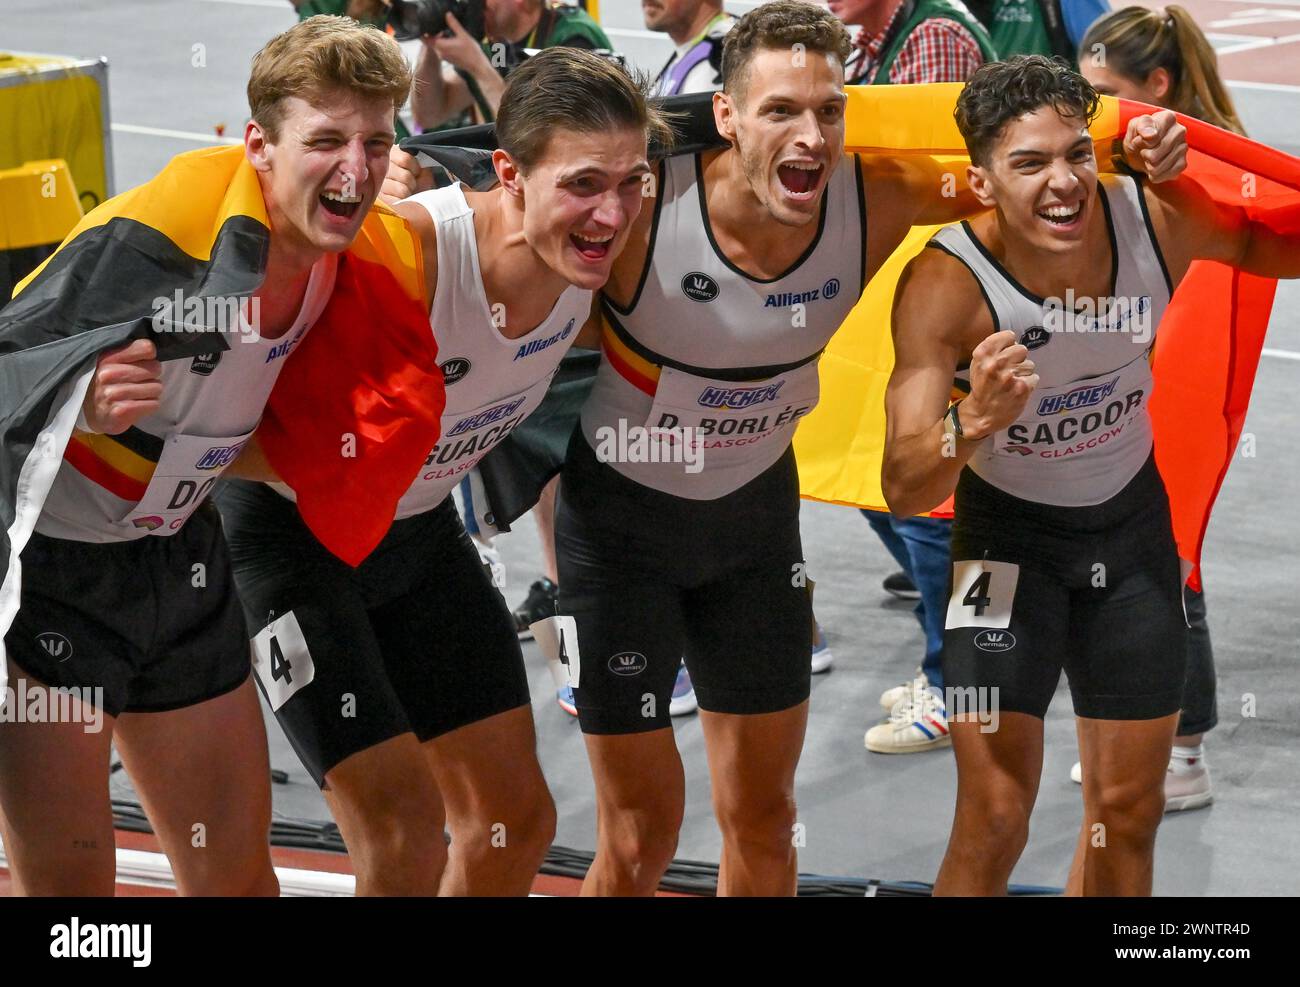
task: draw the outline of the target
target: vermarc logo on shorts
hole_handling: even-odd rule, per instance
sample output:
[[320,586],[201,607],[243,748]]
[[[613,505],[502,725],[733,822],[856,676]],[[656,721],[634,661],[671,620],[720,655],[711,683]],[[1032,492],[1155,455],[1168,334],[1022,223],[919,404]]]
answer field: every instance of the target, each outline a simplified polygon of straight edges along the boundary
[[974,643],[976,647],[983,651],[991,653],[997,653],[1010,650],[1016,646],[1016,638],[1011,632],[1004,630],[997,630],[987,629],[975,634]]
[[608,661],[608,669],[616,675],[625,676],[631,676],[639,674],[646,669],[648,663],[646,658],[642,653],[628,651],[615,654]]
[[37,635],[35,640],[39,647],[50,657],[62,662],[66,661],[72,656],[73,650],[71,642],[63,635],[57,632],[47,631]]

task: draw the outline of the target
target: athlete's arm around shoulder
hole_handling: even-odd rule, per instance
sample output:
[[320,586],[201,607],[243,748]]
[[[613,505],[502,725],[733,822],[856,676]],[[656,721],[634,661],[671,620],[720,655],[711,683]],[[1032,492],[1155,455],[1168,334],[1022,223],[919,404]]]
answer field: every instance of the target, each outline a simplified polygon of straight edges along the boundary
[[[901,277],[894,304],[892,321],[895,361],[885,395],[886,434],[881,486],[891,512],[900,518],[932,510],[953,492],[962,469],[981,440],[1015,420],[1038,381],[1027,351],[1011,331],[994,332],[993,317],[972,274],[961,262],[939,249],[925,249],[909,263]],[[955,371],[970,356],[972,392],[958,407],[963,437],[956,437],[946,418]]]
[[1282,235],[1251,219],[1243,207],[1216,200],[1194,182],[1186,179],[1157,185],[1144,183],[1143,189],[1155,234],[1173,285],[1177,286],[1193,260],[1200,259],[1218,261],[1250,273],[1273,278],[1300,278],[1300,234]]

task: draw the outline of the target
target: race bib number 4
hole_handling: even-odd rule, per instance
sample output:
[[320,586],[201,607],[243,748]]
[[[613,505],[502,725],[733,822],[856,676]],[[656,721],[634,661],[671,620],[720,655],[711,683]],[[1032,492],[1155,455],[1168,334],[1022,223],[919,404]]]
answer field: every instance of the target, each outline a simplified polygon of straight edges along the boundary
[[294,614],[290,611],[266,626],[252,641],[252,663],[272,710],[277,711],[299,690],[314,680],[314,665],[304,636]]
[[534,622],[531,626],[535,639],[547,660],[557,688],[578,687],[580,677],[580,664],[576,620],[570,616],[556,616]]
[[992,561],[971,560],[953,562],[953,591],[949,601],[945,625],[946,630],[965,627],[1005,628],[1009,626],[1019,574],[1019,566],[1012,563]]

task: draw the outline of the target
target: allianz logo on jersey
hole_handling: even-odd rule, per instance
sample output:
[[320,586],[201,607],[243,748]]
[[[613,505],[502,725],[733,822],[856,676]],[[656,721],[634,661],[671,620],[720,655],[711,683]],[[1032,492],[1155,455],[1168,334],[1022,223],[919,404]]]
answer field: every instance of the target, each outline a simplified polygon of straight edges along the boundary
[[1105,400],[1114,393],[1121,377],[1117,376],[1104,383],[1086,385],[1062,394],[1049,395],[1039,400],[1038,415],[1043,416],[1059,414],[1098,404]]
[[233,445],[209,448],[195,464],[195,468],[201,470],[210,470],[223,469],[232,463],[244,446],[244,441]]
[[272,347],[268,353],[264,363],[270,363],[287,355],[296,345],[302,335],[301,329],[293,338],[284,341]]
[[830,300],[836,297],[840,290],[840,282],[835,278],[831,278],[819,289],[815,288],[811,290],[802,292],[784,292],[767,295],[764,305],[765,308],[779,307],[789,307],[799,304],[803,304],[821,299]]
[[447,435],[452,436],[481,428],[514,414],[526,402],[526,397],[520,397],[459,420],[448,430]]
[[513,360],[517,360],[529,356],[546,349],[555,344],[567,338],[571,333],[576,323],[575,318],[570,318],[563,330],[543,339],[534,340],[519,347]]
[[750,387],[723,388],[707,387],[702,391],[698,399],[698,404],[705,407],[736,410],[746,408],[769,401],[775,400],[785,381],[779,381],[774,384]]

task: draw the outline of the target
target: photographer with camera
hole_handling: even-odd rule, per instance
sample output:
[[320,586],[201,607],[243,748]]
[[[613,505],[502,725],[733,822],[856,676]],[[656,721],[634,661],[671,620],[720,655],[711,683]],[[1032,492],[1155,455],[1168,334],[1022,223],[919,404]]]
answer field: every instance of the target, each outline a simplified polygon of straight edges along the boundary
[[417,126],[428,131],[471,112],[478,121],[494,120],[504,88],[504,77],[524,59],[526,50],[565,46],[596,50],[613,48],[600,26],[582,9],[545,0],[421,0],[417,3],[393,4],[395,15],[402,8],[418,8],[423,46],[416,64],[411,110]]

